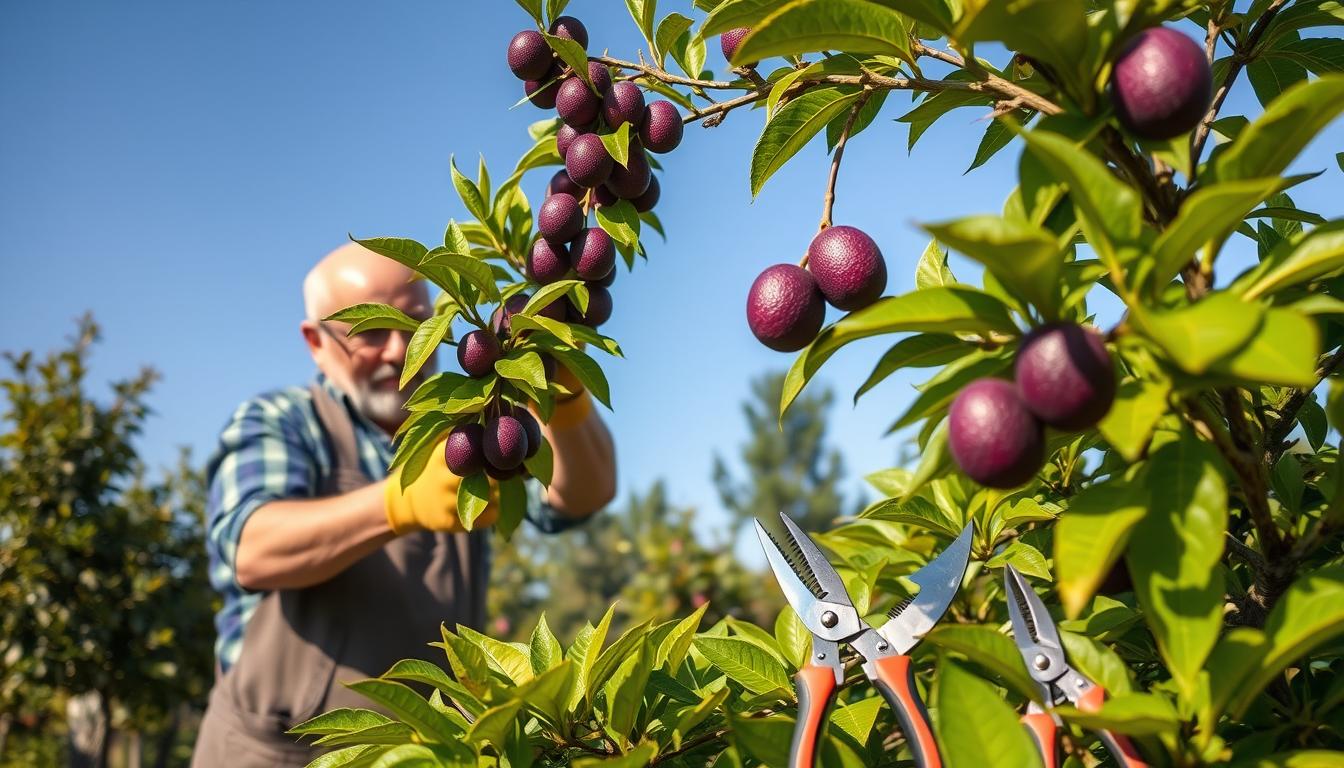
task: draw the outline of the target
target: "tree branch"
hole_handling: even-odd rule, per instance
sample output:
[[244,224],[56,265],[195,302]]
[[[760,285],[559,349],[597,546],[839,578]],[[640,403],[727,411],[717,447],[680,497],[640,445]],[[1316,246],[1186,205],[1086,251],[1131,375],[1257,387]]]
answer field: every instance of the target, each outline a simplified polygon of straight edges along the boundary
[[[1214,121],[1235,80],[1239,75],[1242,68],[1249,60],[1249,56],[1286,0],[1275,0],[1254,23],[1248,36],[1233,50],[1228,70],[1214,95],[1209,109],[1197,127],[1191,143],[1192,186],[1198,173],[1198,164]],[[1216,43],[1210,38],[1206,38],[1206,52],[1212,65]],[[1212,33],[1214,23],[1211,19],[1209,29]]]

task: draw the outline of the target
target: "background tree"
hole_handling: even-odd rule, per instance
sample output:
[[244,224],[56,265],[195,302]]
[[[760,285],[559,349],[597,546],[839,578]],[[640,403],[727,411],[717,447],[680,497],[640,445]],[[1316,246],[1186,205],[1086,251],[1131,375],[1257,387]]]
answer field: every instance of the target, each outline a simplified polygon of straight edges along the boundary
[[724,460],[715,455],[713,478],[723,503],[733,516],[734,527],[738,527],[758,518],[768,519],[782,510],[807,530],[824,530],[837,518],[847,513],[839,486],[844,476],[843,460],[838,450],[828,448],[825,441],[828,414],[834,396],[829,389],[806,393],[780,418],[777,406],[783,394],[785,376],[783,372],[769,372],[755,378],[750,383],[750,399],[741,404],[749,438],[741,447],[740,456],[746,477],[736,478]]
[[[105,766],[113,727],[174,733],[180,705],[201,700],[211,677],[214,598],[206,583],[203,553],[203,480],[183,458],[177,470],[160,483],[149,483],[133,444],[149,412],[145,401],[157,374],[147,367],[134,377],[112,383],[113,400],[102,405],[87,390],[87,359],[99,333],[94,321],[85,316],[69,346],[38,361],[31,353],[6,354],[13,375],[0,381],[7,402],[0,442],[0,613],[0,707],[6,723],[31,723],[50,735],[67,729],[71,764]],[[64,705],[68,723],[50,716],[52,708]]]

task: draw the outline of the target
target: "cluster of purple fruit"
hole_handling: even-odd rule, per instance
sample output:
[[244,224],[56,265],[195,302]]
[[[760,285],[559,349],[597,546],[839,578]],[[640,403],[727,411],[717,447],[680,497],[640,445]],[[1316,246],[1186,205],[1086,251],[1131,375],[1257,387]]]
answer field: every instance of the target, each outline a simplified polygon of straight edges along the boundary
[[[642,90],[631,80],[614,81],[611,70],[596,60],[587,62],[587,81],[562,65],[538,30],[524,30],[515,35],[508,46],[508,66],[524,82],[524,89],[532,104],[545,109],[555,109],[563,123],[556,134],[556,148],[566,167],[550,180],[545,200],[538,211],[537,229],[540,235],[525,260],[528,277],[540,285],[573,278],[584,280],[590,293],[587,312],[581,312],[566,300],[562,319],[596,327],[610,318],[613,305],[609,289],[615,279],[616,249],[613,240],[602,228],[586,226],[588,211],[627,199],[638,213],[650,212],[660,198],[660,185],[653,173],[647,152],[667,153],[679,146],[683,136],[683,118],[673,104],[662,99],[646,103]],[[550,34],[574,41],[586,50],[589,36],[582,22],[564,15],[552,21]],[[626,164],[616,163],[601,136],[627,126],[631,136]]]
[[785,263],[771,265],[757,277],[748,292],[747,315],[750,331],[766,346],[777,351],[791,352],[803,349],[815,339],[823,324],[826,303],[845,311],[862,309],[877,300],[887,286],[887,269],[881,251],[871,237],[854,226],[828,226],[815,236],[808,248],[806,267]]
[[948,416],[949,449],[960,470],[981,485],[998,488],[1015,488],[1029,481],[1045,463],[1045,426],[1064,431],[1080,431],[1096,425],[1110,410],[1117,388],[1112,361],[1099,332],[1075,324],[1060,322],[1040,326],[1023,337],[1014,362],[1014,381],[995,378],[980,379],[963,388],[951,405]]

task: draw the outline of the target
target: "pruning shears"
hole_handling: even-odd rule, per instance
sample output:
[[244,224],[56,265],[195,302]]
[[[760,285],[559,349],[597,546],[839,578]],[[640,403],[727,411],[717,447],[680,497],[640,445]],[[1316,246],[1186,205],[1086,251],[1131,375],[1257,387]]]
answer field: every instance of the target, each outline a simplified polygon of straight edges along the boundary
[[[1033,679],[1039,688],[1045,707],[1032,700],[1021,720],[1036,743],[1046,768],[1056,768],[1059,763],[1057,734],[1061,721],[1050,709],[1066,701],[1081,711],[1094,712],[1100,708],[1106,696],[1104,688],[1077,671],[1068,664],[1056,626],[1043,603],[1019,571],[1010,565],[1005,567],[1005,589],[1010,619],[1015,642]],[[1149,768],[1132,743],[1124,736],[1100,729],[1096,733],[1121,768]]]
[[779,514],[788,540],[784,546],[757,521],[756,529],[773,572],[788,601],[812,635],[811,656],[794,677],[800,708],[790,750],[790,768],[810,768],[818,763],[820,735],[845,674],[839,651],[841,642],[850,646],[864,658],[863,671],[894,711],[919,768],[941,768],[942,762],[925,707],[917,693],[909,651],[931,630],[944,613],[959,589],[969,559],[973,528],[969,523],[948,548],[909,578],[921,588],[917,596],[894,607],[879,629],[863,620],[848,594],[839,575],[819,548],[783,513]]

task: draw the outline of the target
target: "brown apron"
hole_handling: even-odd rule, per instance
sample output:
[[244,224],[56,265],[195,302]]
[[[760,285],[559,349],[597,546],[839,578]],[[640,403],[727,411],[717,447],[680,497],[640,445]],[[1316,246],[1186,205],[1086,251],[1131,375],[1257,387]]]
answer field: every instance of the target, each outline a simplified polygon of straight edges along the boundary
[[[415,657],[442,664],[443,652],[426,644],[440,639],[439,623],[483,626],[488,569],[488,530],[471,534],[413,533],[396,539],[324,583],[304,589],[278,590],[264,594],[247,624],[238,662],[215,682],[194,751],[192,768],[284,766],[303,766],[320,754],[284,731],[318,714],[339,707],[379,708],[340,683],[381,675],[399,659]],[[333,471],[319,492],[322,496],[351,492],[371,482],[360,469],[353,422],[346,408],[317,385],[311,386],[313,404],[332,448]]]

